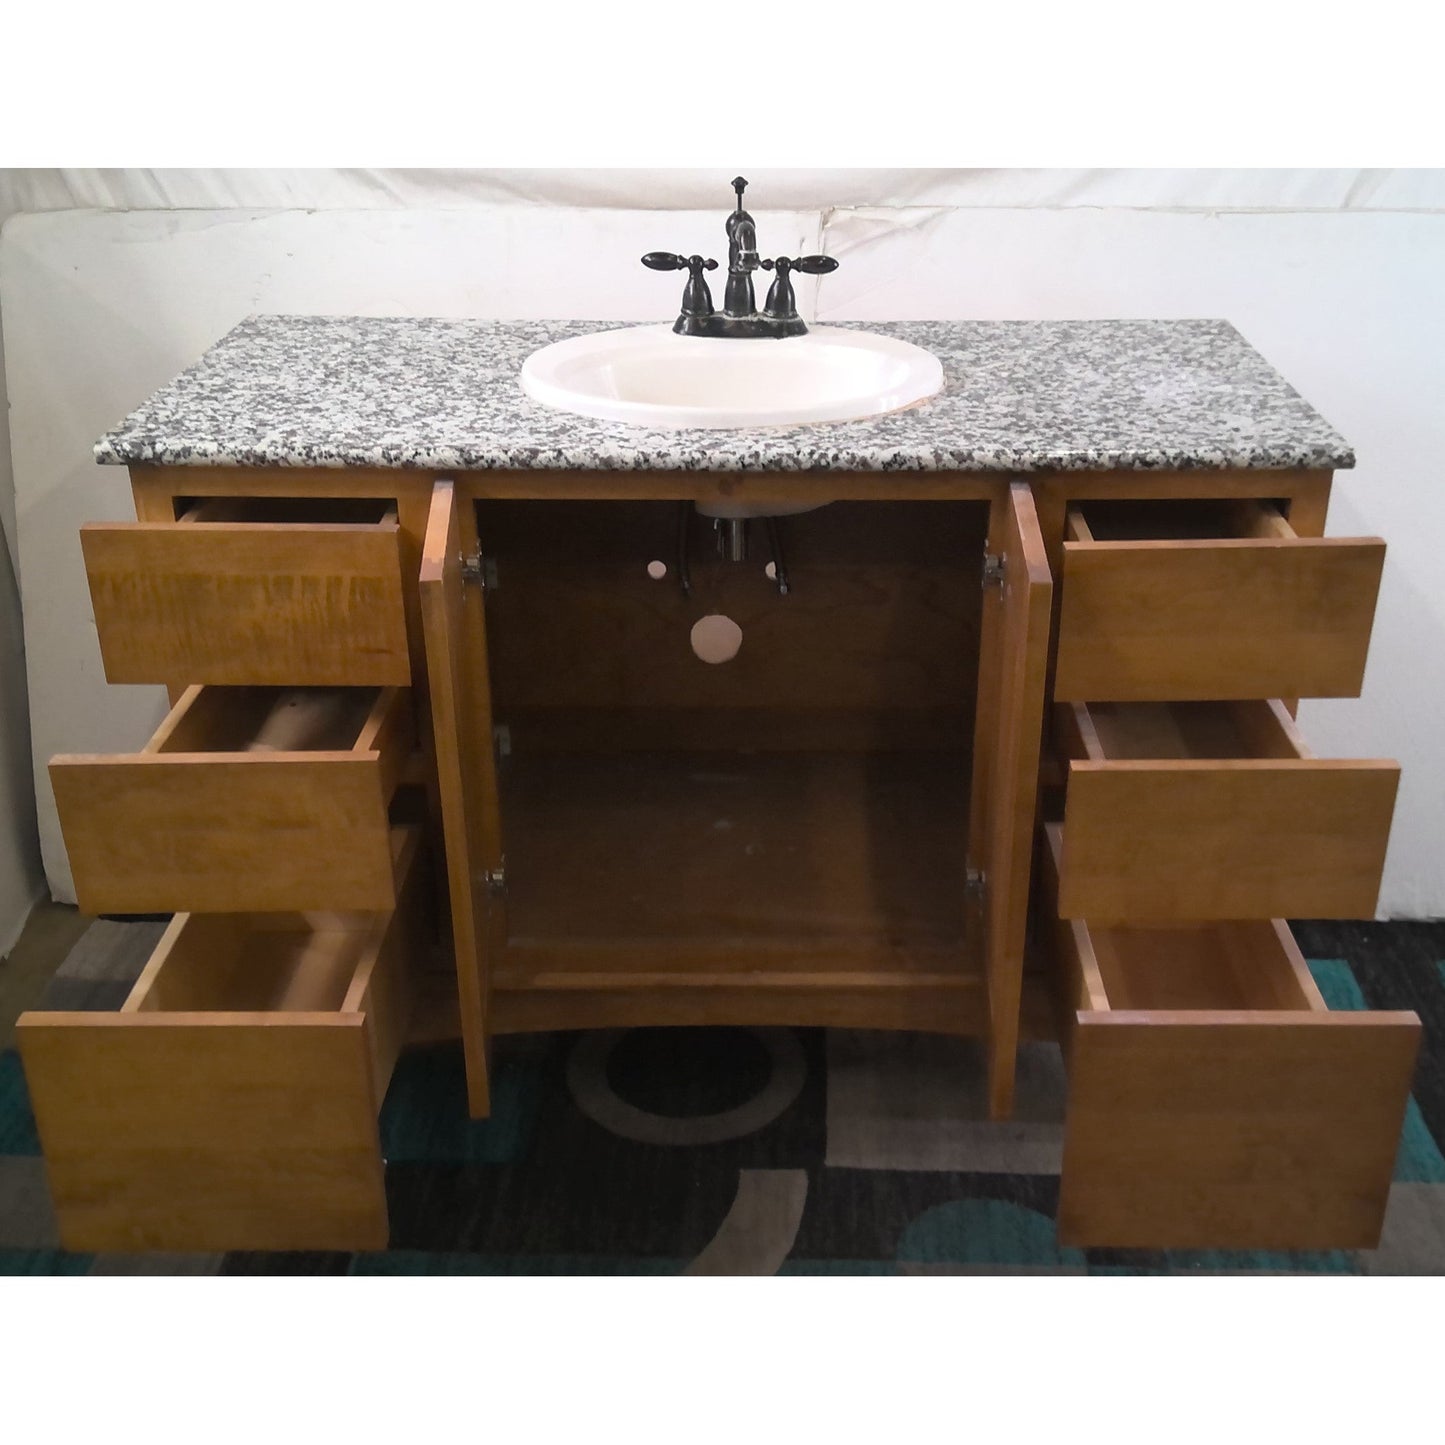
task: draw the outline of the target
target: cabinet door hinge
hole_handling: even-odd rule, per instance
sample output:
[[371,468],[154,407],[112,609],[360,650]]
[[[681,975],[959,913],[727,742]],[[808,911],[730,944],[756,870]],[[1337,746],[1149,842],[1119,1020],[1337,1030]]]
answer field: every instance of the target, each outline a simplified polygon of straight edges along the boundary
[[505,858],[497,868],[486,870],[484,877],[489,892],[493,894],[500,894],[505,892],[506,885],[505,866]]
[[982,585],[986,587],[993,585],[1002,585],[1005,575],[1006,554],[985,553],[983,557],[981,576]]
[[460,567],[463,583],[480,584],[484,591],[495,591],[498,584],[496,561],[479,552],[467,554],[463,553],[460,557]]
[[965,896],[982,901],[986,896],[987,888],[987,877],[984,870],[970,866],[965,871]]

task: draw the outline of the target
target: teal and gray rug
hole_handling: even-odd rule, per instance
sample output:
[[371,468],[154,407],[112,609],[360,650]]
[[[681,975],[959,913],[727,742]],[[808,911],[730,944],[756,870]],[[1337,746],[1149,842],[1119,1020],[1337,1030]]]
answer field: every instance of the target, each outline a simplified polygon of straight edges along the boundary
[[[1445,924],[1308,924],[1295,929],[1332,1008],[1415,1009],[1426,1026],[1423,1051],[1397,1162],[1384,1239],[1376,1251],[1310,1253],[1177,1253],[1060,1249],[1053,1236],[1065,1085],[1057,1047],[1036,1044],[1023,1050],[1017,1119],[1005,1125],[985,1120],[982,1052],[972,1044],[929,1036],[818,1030],[710,1029],[543,1035],[498,1040],[494,1116],[480,1124],[467,1120],[460,1046],[441,1046],[405,1054],[397,1069],[381,1118],[391,1225],[390,1248],[364,1254],[82,1255],[60,1251],[19,1060],[12,1050],[0,1054],[0,1274],[183,1273],[522,1274],[1445,1273],[1445,1009]],[[118,1008],[161,930],[155,923],[94,923],[49,986],[47,1008]]]

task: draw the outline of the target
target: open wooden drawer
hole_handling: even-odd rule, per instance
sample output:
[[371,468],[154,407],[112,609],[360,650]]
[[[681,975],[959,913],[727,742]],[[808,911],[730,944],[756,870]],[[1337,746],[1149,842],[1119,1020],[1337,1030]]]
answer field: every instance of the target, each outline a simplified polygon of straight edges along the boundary
[[[1057,980],[1066,1021],[1069,1091],[1058,1220],[1060,1242],[1078,1246],[1172,1248],[1368,1248],[1377,1245],[1421,1033],[1414,1013],[1329,1012],[1283,920],[1105,928],[1053,917]],[[1058,879],[1060,828],[1048,826],[1044,872],[1045,912]]]
[[112,683],[260,685],[409,685],[411,673],[403,599],[401,553],[395,506],[384,500],[213,498],[197,502],[174,523],[91,524],[80,532],[106,678]]
[[1061,916],[1106,922],[1294,917],[1369,917],[1375,910],[1399,776],[1398,765],[1387,760],[1315,760],[1281,702],[1254,702],[1060,704],[1055,713],[1055,744],[1068,759],[1059,901]]
[[395,904],[387,807],[414,744],[410,692],[403,689],[196,688],[188,688],[140,754],[64,755],[53,758],[49,769],[81,909],[89,913],[218,912],[302,909],[387,909]]
[[423,870],[416,866],[420,830],[396,828],[391,839],[400,903],[394,913],[337,915],[177,915],[119,1013],[29,1012],[18,1021],[18,1039],[64,1245],[71,1250],[365,1249],[385,1247],[387,1228],[377,1117],[408,1021],[410,956],[418,947]]
[[1054,694],[1056,700],[1195,700],[1359,695],[1386,548],[1379,538],[1299,538],[1274,504],[1263,502],[1100,501],[1074,504],[1067,515]]

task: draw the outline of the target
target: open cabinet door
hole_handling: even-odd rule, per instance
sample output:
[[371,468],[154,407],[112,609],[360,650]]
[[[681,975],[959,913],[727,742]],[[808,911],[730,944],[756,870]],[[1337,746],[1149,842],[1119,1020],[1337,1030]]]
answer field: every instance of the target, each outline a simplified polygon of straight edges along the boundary
[[452,481],[435,483],[421,561],[420,590],[458,990],[470,1113],[479,1118],[489,1114],[488,1025],[489,946],[496,920],[489,915],[502,904],[488,891],[487,872],[501,867],[499,812],[492,745],[482,588],[463,584],[461,556],[475,547],[474,524],[459,510]]
[[1005,1118],[1012,1111],[1026,930],[1051,619],[1052,583],[1044,544],[1029,485],[1014,481],[1006,505],[992,507],[988,553],[1001,569],[1001,580],[986,579],[981,632],[980,686],[975,745],[973,860],[984,872],[983,929],[989,1017],[989,1096],[992,1117]]

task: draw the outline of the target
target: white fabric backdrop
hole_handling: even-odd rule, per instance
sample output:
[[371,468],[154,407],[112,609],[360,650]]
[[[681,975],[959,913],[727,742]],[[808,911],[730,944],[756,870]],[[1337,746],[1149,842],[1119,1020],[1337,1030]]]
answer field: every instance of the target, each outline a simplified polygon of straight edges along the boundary
[[[37,170],[0,172],[0,217],[18,211],[63,209],[394,208],[447,209],[499,202],[630,209],[712,209],[731,203],[730,169],[493,170],[395,169],[285,169]],[[829,169],[807,170],[755,169],[744,164],[750,207],[767,209],[913,205],[1038,207],[1121,206],[1157,209],[1432,209],[1441,206],[1445,170],[1013,169]]]
[[[17,213],[77,209],[149,210],[310,209],[450,209],[502,203],[593,208],[715,210],[731,200],[723,169],[457,170],[433,169],[0,169],[0,226]],[[1437,211],[1445,207],[1445,170],[1016,169],[754,170],[743,167],[751,182],[749,205],[766,210],[918,206],[1188,210]],[[0,407],[0,522],[16,562],[15,522],[4,407]]]
[[[1405,916],[1445,915],[1445,868],[1436,845],[1438,798],[1445,795],[1445,749],[1434,722],[1445,706],[1445,592],[1431,544],[1445,521],[1438,400],[1445,377],[1445,172],[749,171],[749,204],[773,245],[825,245],[846,264],[819,289],[819,315],[829,320],[923,316],[1223,315],[1230,318],[1358,446],[1361,468],[1338,479],[1331,531],[1381,531],[1392,546],[1363,701],[1306,704],[1301,720],[1320,754],[1398,755],[1406,767],[1381,912]],[[698,248],[715,242],[732,172],[72,171],[0,173],[0,213],[87,205],[174,209],[19,218],[0,240],[0,302],[8,364],[34,739],[47,872],[57,897],[72,896],[42,763],[54,752],[139,744],[160,711],[157,691],[104,686],[74,531],[83,520],[130,515],[124,472],[92,466],[93,438],[252,310],[657,319],[672,302],[632,260],[645,248]],[[14,509],[0,464],[0,519],[15,546]]]

